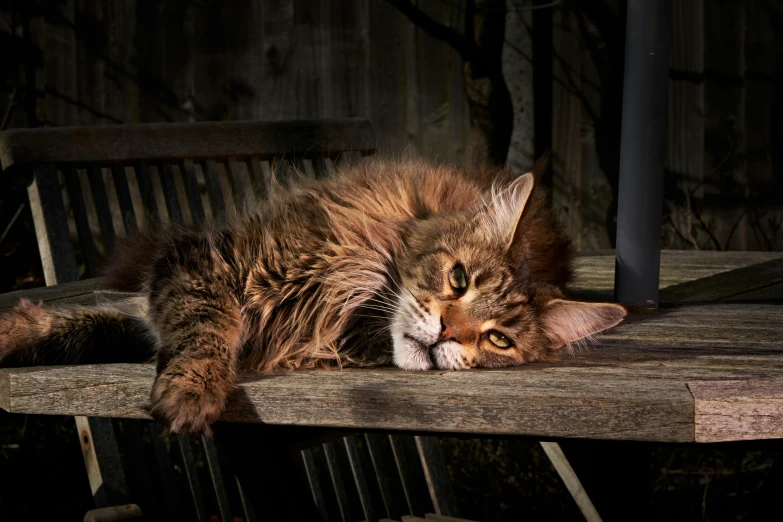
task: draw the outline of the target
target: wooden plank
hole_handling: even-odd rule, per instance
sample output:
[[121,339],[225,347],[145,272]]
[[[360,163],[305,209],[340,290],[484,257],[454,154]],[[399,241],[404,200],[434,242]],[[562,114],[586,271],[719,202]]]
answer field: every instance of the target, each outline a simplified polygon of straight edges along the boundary
[[84,518],[84,522],[116,522],[126,520],[142,520],[144,516],[140,508],[135,504],[126,504],[121,506],[113,506],[104,508],[94,509],[87,512]]
[[364,457],[357,446],[354,436],[343,437],[343,441],[347,455],[356,488],[364,520],[375,520],[377,519],[365,470],[366,466]]
[[568,461],[559,444],[552,442],[547,442],[541,441],[540,443],[550,461],[565,484],[569,492],[585,518],[586,522],[601,522],[601,518],[583,487],[578,477]]
[[312,461],[308,462],[308,470],[313,470],[318,482],[322,488],[323,495],[321,499],[324,503],[317,506],[325,521],[330,522],[335,522],[343,520],[337,497],[334,493],[333,484],[326,460],[326,456],[323,450],[323,444],[310,448],[310,454]]
[[177,443],[179,447],[183,464],[183,468],[188,482],[197,522],[207,522],[210,518],[204,500],[204,495],[197,469],[191,441],[189,437],[181,436],[177,438]]
[[174,469],[168,452],[168,448],[173,441],[168,441],[159,435],[160,427],[154,430],[154,423],[148,422],[144,427],[147,434],[152,443],[158,472],[154,474],[160,477],[160,489],[158,492],[165,500],[162,507],[162,515],[169,521],[186,521],[184,506],[181,501],[174,473]]
[[121,211],[126,234],[130,236],[138,235],[138,226],[132,201],[127,177],[124,166],[118,165],[112,165],[111,170],[114,182],[114,185]]
[[[562,364],[545,367],[536,365],[501,371],[441,372],[406,372],[394,369],[344,370],[340,372],[320,372],[302,371],[276,377],[244,375],[239,385],[244,393],[230,404],[222,419],[228,421],[311,426],[543,436],[641,440],[687,441],[693,438],[693,400],[683,381],[661,375],[661,368],[650,378],[642,379],[633,368],[628,370],[589,366],[565,372]],[[6,369],[1,372],[0,406],[11,412],[60,414],[110,415],[114,417],[147,418],[146,407],[154,373],[153,366],[137,365],[86,366]],[[314,401],[323,396],[331,397],[332,409],[313,408]],[[503,411],[502,417],[491,413]]]
[[111,419],[107,418],[89,418],[76,416],[76,425],[92,493],[97,507],[103,507],[128,503],[128,491],[119,451],[115,437]]
[[467,519],[460,518],[433,514],[429,513],[425,515],[425,521],[446,522],[474,522]]
[[106,189],[101,169],[96,166],[89,166],[86,170],[95,207],[104,243],[107,252],[113,252],[116,241],[116,233],[109,203],[108,195]]
[[249,158],[247,161],[247,166],[252,182],[254,192],[259,200],[267,199],[268,194],[267,183],[258,158]]
[[205,219],[205,213],[201,197],[201,192],[198,185],[194,163],[190,160],[184,160],[179,163],[179,169],[181,173],[190,212],[194,223],[199,224],[203,223]]
[[145,219],[155,224],[160,221],[160,214],[155,196],[153,184],[150,175],[148,165],[144,162],[139,162],[134,165],[134,168],[138,184],[139,191],[146,214]]
[[[663,291],[669,286],[710,276],[750,265],[783,258],[783,252],[723,252],[662,250],[661,257],[660,287]],[[613,251],[596,255],[579,254],[574,261],[575,276],[573,282],[568,286],[576,293],[589,295],[592,299],[611,300],[613,293],[615,260]],[[666,303],[666,292],[663,292],[662,303]]]
[[742,381],[690,382],[688,386],[695,399],[695,441],[700,442],[714,442],[736,440],[783,439],[783,379],[761,381],[747,380]]
[[232,188],[234,202],[237,209],[241,209],[253,203],[254,199],[254,191],[247,167],[245,163],[232,158],[225,159],[225,169]]
[[13,165],[23,165],[49,163],[82,165],[88,163],[116,163],[141,161],[162,162],[190,158],[194,160],[211,159],[293,155],[305,151],[311,155],[325,154],[330,156],[342,151],[372,152],[375,148],[375,140],[370,122],[362,119],[305,120],[263,122],[255,121],[165,123],[61,128],[15,129],[0,133],[0,163],[5,170]]
[[212,438],[202,436],[201,438],[205,454],[217,501],[219,512],[219,517],[221,522],[233,522],[232,511],[227,492],[225,488],[226,483],[222,472],[216,447]]
[[88,280],[75,281],[44,287],[16,291],[0,294],[0,310],[12,307],[16,305],[20,299],[25,298],[35,302],[55,302],[61,299],[65,299],[75,297],[85,297],[90,298],[95,295],[94,292],[99,289],[103,280],[101,279],[86,279]]
[[331,159],[320,156],[313,159],[313,166],[315,173],[315,177],[318,179],[322,179],[327,177],[331,175],[333,171],[333,163]]
[[[319,516],[315,504],[311,502],[303,490],[306,486],[301,476],[297,474],[294,461],[284,445],[292,436],[294,430],[287,430],[278,437],[276,433],[264,426],[232,424],[218,424],[214,426],[214,439],[219,450],[224,476],[230,480],[235,476],[242,490],[248,493],[243,506],[262,517],[262,520],[317,520]],[[275,451],[267,451],[273,447]],[[232,494],[232,499],[237,496]]]
[[74,169],[69,168],[63,170],[63,176],[65,181],[81,247],[85,262],[85,277],[90,277],[94,276],[98,268],[99,259],[88,217],[85,203],[80,184],[78,172]]
[[312,159],[301,158],[297,163],[297,168],[299,172],[303,174],[307,177],[312,179],[316,179],[316,173]]
[[164,502],[159,492],[159,487],[156,480],[156,474],[152,473],[155,465],[152,461],[149,441],[145,440],[147,420],[126,419],[111,423],[121,429],[116,430],[117,442],[122,451],[125,474],[129,487],[131,498],[140,506],[147,516],[153,519],[163,518]]
[[365,438],[381,494],[386,516],[393,519],[399,519],[407,510],[407,502],[400,478],[396,468],[396,464],[391,446],[391,442],[387,435],[376,433],[366,433]]
[[446,466],[446,462],[441,445],[441,441],[437,437],[421,436],[415,436],[414,438],[430,496],[437,515],[459,516],[460,512],[458,500],[451,485]]
[[239,477],[236,477],[236,484],[242,507],[244,514],[244,521],[251,522],[256,522],[257,517],[250,498],[240,482]]
[[218,223],[225,221],[227,215],[226,202],[220,182],[220,175],[217,169],[217,164],[213,161],[205,161],[202,165],[202,169],[204,176],[211,207],[213,218]]
[[783,282],[783,259],[775,259],[769,261],[740,268],[723,272],[710,276],[668,287],[661,291],[661,301],[676,303],[709,302],[724,299],[755,290],[759,290],[777,283]]
[[157,165],[157,169],[160,176],[160,180],[169,217],[172,221],[180,225],[184,223],[184,217],[181,208],[174,178],[174,172],[170,163],[164,162]]
[[389,437],[395,460],[409,510],[409,513],[422,515],[432,511],[432,501],[427,492],[427,487],[414,437],[390,434]]
[[765,287],[735,295],[724,300],[728,302],[737,301],[749,302],[752,301],[779,301],[783,300],[783,282],[779,282]]
[[355,504],[356,496],[348,480],[344,471],[343,460],[346,458],[337,441],[330,441],[323,444],[323,448],[327,465],[331,479],[334,493],[336,497],[341,517],[344,522],[348,522],[355,520],[360,511]]
[[324,488],[319,477],[314,457],[311,449],[303,449],[300,453],[304,469],[314,501],[322,516],[326,520],[328,520],[326,505],[326,501],[324,493]]
[[47,286],[79,279],[76,266],[67,223],[67,219],[62,199],[61,191],[54,166],[49,165],[33,167],[33,181],[28,187],[28,195],[45,278]]

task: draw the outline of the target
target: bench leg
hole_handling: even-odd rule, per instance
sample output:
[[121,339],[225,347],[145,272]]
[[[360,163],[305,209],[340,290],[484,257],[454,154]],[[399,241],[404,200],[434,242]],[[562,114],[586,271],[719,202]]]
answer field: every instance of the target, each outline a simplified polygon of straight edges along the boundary
[[103,418],[76,416],[75,420],[88,476],[95,503],[97,508],[127,504],[129,502],[127,485],[116,439],[111,419]]
[[541,441],[540,443],[550,461],[553,465],[558,474],[565,484],[569,492],[585,518],[586,522],[600,522],[602,520],[565,455],[560,447],[559,443]]

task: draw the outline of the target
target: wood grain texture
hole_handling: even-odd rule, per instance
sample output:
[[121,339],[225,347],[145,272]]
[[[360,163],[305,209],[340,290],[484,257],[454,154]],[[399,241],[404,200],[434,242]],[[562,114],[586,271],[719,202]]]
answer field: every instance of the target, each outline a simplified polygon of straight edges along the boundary
[[778,283],[783,282],[783,258],[780,258],[723,272],[717,274],[667,287],[662,294],[662,301],[682,303],[693,302],[705,302],[721,300],[764,288]]
[[72,210],[81,248],[85,263],[85,277],[93,277],[98,269],[99,258],[90,226],[84,198],[80,185],[78,172],[74,169],[64,169],[63,176],[67,188],[70,205]]
[[143,520],[144,516],[140,508],[135,504],[125,504],[127,505],[109,507],[90,510],[85,514],[84,522],[118,522],[124,520]]
[[32,183],[28,187],[28,196],[44,272],[45,282],[49,285],[68,282],[78,279],[78,274],[67,224],[67,218],[61,196],[61,192],[56,171],[50,164],[34,167]]
[[[778,382],[783,371],[783,306],[775,304],[783,295],[767,294],[760,302],[730,302],[673,306],[630,318],[616,328],[597,336],[593,346],[557,361],[504,370],[479,370],[463,372],[407,372],[391,368],[296,372],[277,376],[243,375],[224,420],[310,426],[465,433],[669,441],[697,441],[692,382]],[[154,369],[145,365],[107,365],[97,366],[4,369],[0,375],[0,407],[13,412],[144,418]],[[774,259],[781,254],[745,253],[664,252],[662,284],[728,272],[738,267]],[[12,306],[23,296],[52,303],[111,303],[137,315],[144,315],[144,299],[131,294],[97,291],[97,281],[86,281],[0,296],[0,308]],[[578,257],[577,279],[585,290],[600,288],[613,266],[611,256],[598,255]],[[732,402],[736,416],[751,415],[758,408],[767,408],[772,397],[751,396]],[[755,431],[736,436],[761,438],[779,436],[775,422],[754,422]],[[320,407],[324,397],[329,397],[330,409]]]
[[441,441],[437,437],[423,436],[415,436],[414,438],[419,455],[425,478],[435,512],[439,515],[456,516],[460,515],[459,503],[451,485],[446,463],[446,459],[441,446]]
[[129,499],[128,489],[111,419],[107,418],[88,418],[77,416],[75,420],[92,493],[97,507],[108,507],[113,505],[126,503]]
[[103,241],[107,251],[113,251],[116,240],[116,232],[109,203],[109,199],[103,174],[102,169],[94,165],[87,168],[87,177],[89,181],[92,198],[95,208],[103,237]]
[[713,382],[708,381],[692,382],[688,384],[695,401],[695,442],[715,442],[737,440],[752,440],[764,438],[783,438],[783,379],[771,379],[769,380],[737,380]]
[[178,123],[27,129],[14,129],[0,133],[0,165],[5,169],[14,166],[46,163],[73,164],[117,163],[142,161],[155,161],[236,157],[279,156],[299,154],[316,155],[322,154],[331,155],[343,151],[372,152],[375,148],[375,140],[369,121],[360,119],[258,122],[253,121]]
[[[672,297],[669,287],[711,276],[732,270],[777,259],[783,259],[783,252],[727,252],[663,250],[661,256],[660,287],[662,304],[672,304]],[[574,280],[569,287],[573,292],[597,299],[611,300],[613,295],[615,255],[612,250],[589,253],[582,253],[576,257],[574,264],[575,271]]]
[[[402,430],[614,439],[684,441],[693,440],[693,400],[684,382],[661,375],[644,379],[632,371],[607,371],[599,366],[597,372],[587,365],[579,371],[562,372],[559,365],[532,366],[502,371],[437,372],[409,372],[388,368],[371,370],[305,371],[276,376],[244,375],[223,419],[233,421],[291,425]],[[152,365],[104,365],[94,366],[5,369],[0,376],[0,406],[10,412],[147,418],[146,408],[154,371]],[[323,397],[329,397],[331,408],[321,408]]]
[[586,522],[601,522],[601,518],[576,474],[568,461],[559,444],[554,442],[547,442],[541,441],[540,444],[563,482],[585,518]]

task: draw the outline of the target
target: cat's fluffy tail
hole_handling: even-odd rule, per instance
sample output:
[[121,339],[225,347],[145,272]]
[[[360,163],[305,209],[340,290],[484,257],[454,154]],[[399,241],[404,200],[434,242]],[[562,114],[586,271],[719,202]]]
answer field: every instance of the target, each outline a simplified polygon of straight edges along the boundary
[[80,364],[130,362],[145,362],[153,359],[156,346],[155,336],[142,319],[112,309],[79,307],[69,308],[51,308],[35,305],[27,300],[23,300],[13,309],[0,312],[0,367],[38,365]]

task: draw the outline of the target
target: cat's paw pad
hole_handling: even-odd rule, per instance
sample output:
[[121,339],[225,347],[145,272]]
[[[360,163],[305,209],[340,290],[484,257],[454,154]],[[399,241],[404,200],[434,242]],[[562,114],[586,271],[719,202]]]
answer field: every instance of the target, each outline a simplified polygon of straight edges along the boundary
[[233,375],[228,371],[222,371],[214,365],[205,365],[203,360],[189,364],[181,365],[177,364],[171,365],[162,373],[157,376],[152,389],[150,413],[154,418],[162,423],[168,433],[181,435],[192,434],[211,434],[210,425],[217,420],[224,408],[227,396],[233,388]]

